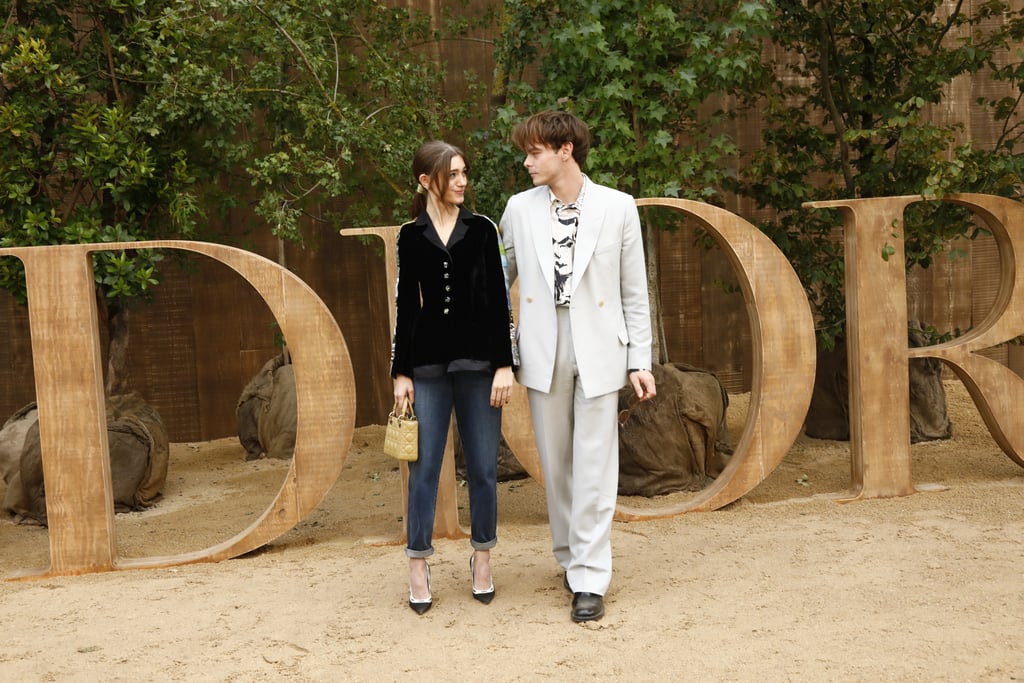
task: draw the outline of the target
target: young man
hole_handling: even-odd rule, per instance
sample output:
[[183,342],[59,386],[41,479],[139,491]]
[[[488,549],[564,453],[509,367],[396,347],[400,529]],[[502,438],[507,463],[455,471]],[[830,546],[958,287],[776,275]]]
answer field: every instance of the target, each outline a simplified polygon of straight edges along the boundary
[[571,617],[576,622],[601,619],[612,570],[611,529],[617,497],[618,461],[618,390],[629,381],[641,401],[655,396],[655,381],[651,371],[651,327],[643,246],[637,208],[632,196],[594,183],[582,173],[590,146],[590,131],[584,122],[568,112],[544,111],[520,123],[512,133],[513,142],[527,154],[524,163],[536,187],[512,196],[499,223],[511,278],[519,281],[519,347],[521,364],[517,379],[527,388],[537,446],[544,475],[554,555],[564,571],[564,586],[573,593]]

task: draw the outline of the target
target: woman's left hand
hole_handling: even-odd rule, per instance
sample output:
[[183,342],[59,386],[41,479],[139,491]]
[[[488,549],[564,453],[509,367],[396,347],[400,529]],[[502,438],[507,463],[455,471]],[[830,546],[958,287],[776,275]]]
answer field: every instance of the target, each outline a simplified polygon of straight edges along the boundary
[[506,366],[496,370],[492,384],[490,403],[491,406],[497,408],[508,404],[511,398],[513,386],[515,381],[513,372],[511,366]]

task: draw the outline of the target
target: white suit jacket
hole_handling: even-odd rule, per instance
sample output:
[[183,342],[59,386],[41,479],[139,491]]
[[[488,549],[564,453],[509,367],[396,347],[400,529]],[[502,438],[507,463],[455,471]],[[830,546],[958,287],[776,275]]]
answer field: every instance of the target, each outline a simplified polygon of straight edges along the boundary
[[[581,210],[574,255],[570,315],[575,356],[584,394],[590,398],[618,390],[627,382],[627,368],[651,369],[651,324],[644,253],[638,212],[632,196],[589,181]],[[499,226],[508,262],[510,285],[518,276],[519,288],[518,336],[521,365],[516,377],[523,386],[544,392],[550,391],[554,365],[557,325],[554,297],[554,266],[549,187],[538,186],[510,197]]]

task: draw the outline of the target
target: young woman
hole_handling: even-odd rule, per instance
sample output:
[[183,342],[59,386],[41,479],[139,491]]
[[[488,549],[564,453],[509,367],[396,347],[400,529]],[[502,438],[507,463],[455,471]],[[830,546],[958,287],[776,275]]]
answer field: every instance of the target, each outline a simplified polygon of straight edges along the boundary
[[508,286],[495,223],[463,207],[468,181],[466,159],[458,148],[440,140],[424,143],[415,154],[412,170],[418,188],[411,209],[412,221],[402,226],[398,240],[397,316],[392,352],[395,403],[400,406],[407,397],[414,405],[419,424],[419,459],[409,464],[406,555],[409,559],[411,609],[422,615],[433,605],[427,559],[433,554],[432,537],[439,476],[453,407],[465,456],[468,477],[471,527],[470,577],[473,597],[486,604],[495,596],[490,567],[490,549],[496,545],[497,504],[496,483],[502,407],[509,401],[514,381]]

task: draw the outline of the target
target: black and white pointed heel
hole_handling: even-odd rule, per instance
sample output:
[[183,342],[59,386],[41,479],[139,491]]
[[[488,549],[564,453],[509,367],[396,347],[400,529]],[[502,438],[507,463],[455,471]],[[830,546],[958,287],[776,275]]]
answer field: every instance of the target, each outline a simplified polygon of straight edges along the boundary
[[494,597],[495,591],[492,578],[488,589],[477,589],[475,582],[475,573],[474,568],[475,554],[470,557],[469,561],[471,576],[471,585],[473,597],[480,602],[484,604],[489,604]]
[[410,590],[409,605],[412,610],[421,615],[428,611],[432,605],[432,596],[430,570],[429,564],[426,565],[426,573],[428,596],[420,599],[414,598],[411,585]]

